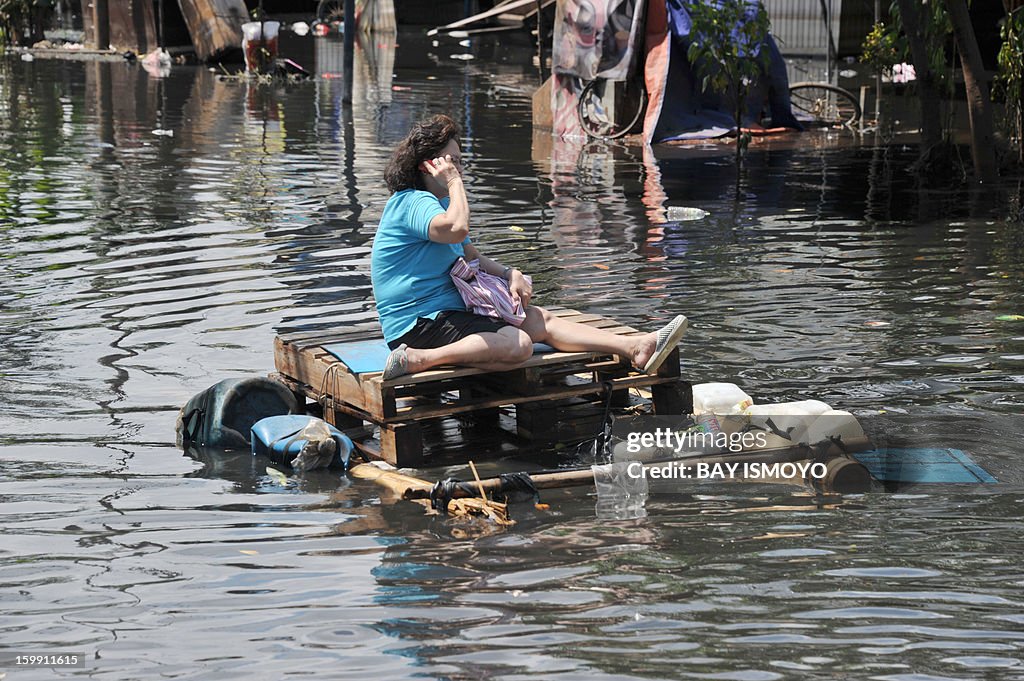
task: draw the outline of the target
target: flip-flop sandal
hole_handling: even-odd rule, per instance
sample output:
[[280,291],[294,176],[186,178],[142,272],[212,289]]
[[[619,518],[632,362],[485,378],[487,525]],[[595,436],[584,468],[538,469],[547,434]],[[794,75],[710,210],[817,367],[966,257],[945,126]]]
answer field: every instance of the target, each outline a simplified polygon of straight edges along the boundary
[[643,368],[645,374],[655,374],[683,337],[687,328],[687,320],[685,316],[679,315],[657,332],[656,348],[654,353]]
[[408,357],[406,353],[407,348],[407,344],[402,344],[389,353],[382,375],[382,380],[390,380],[403,375],[409,372],[408,363]]

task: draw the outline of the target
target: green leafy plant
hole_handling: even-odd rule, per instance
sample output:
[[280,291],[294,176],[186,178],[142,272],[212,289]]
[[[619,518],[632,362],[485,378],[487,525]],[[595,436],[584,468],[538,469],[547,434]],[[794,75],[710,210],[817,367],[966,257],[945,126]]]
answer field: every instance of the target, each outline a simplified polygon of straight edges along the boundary
[[750,86],[766,72],[770,58],[766,43],[771,24],[763,5],[750,3],[745,0],[696,0],[685,4],[692,21],[691,43],[688,49],[687,57],[696,75],[700,78],[703,91],[711,91],[727,96],[731,101],[737,134],[737,160],[748,137],[744,137],[741,130],[744,107]]
[[858,61],[867,65],[878,74],[890,74],[894,65],[901,62],[905,46],[899,45],[899,37],[897,33],[887,28],[884,23],[875,23],[861,45],[862,52]]
[[1018,163],[1024,163],[1024,10],[1018,9],[1007,17],[1001,29],[1002,44],[997,57],[998,73],[994,84],[993,95],[1005,97],[1006,106],[1006,126],[1010,135],[1016,142],[1018,150]]
[[[926,47],[928,64],[940,87],[951,89],[953,83],[951,78],[952,26],[945,4],[939,0],[920,3],[920,28]],[[883,73],[890,73],[893,65],[901,63],[912,63],[910,44],[904,32],[902,18],[898,2],[893,1],[889,9],[891,20],[890,24],[876,23],[862,43],[860,61]]]

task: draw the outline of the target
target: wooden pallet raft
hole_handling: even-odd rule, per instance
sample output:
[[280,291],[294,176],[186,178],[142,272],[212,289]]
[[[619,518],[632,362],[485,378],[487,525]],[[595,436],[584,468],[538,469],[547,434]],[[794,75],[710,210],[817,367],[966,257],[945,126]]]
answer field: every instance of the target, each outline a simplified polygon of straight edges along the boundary
[[[399,467],[416,466],[423,462],[422,422],[462,414],[475,413],[515,404],[520,435],[541,439],[557,425],[557,410],[544,408],[567,398],[601,399],[609,383],[613,396],[625,396],[631,388],[650,388],[656,414],[688,414],[691,405],[689,385],[680,378],[678,349],[674,350],[657,374],[649,376],[633,369],[628,361],[609,354],[586,352],[549,352],[535,355],[514,371],[490,372],[464,367],[441,368],[382,381],[380,370],[357,373],[324,347],[334,344],[377,340],[384,346],[377,327],[361,327],[341,333],[322,332],[278,336],[275,340],[275,378],[290,388],[303,402],[307,397],[324,405],[324,418],[338,427],[350,427],[368,422],[380,428],[379,450],[369,449],[369,453]],[[635,335],[643,333],[608,318],[567,309],[549,309],[554,315],[623,335]]]

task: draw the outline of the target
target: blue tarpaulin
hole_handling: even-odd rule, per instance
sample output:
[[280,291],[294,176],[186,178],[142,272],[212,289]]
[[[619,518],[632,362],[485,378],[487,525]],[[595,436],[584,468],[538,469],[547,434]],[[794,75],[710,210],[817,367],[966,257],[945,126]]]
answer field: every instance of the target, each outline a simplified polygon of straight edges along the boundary
[[887,448],[854,453],[852,456],[866,467],[874,478],[883,482],[924,483],[997,483],[996,479],[972,460],[969,455],[959,449],[945,448]]

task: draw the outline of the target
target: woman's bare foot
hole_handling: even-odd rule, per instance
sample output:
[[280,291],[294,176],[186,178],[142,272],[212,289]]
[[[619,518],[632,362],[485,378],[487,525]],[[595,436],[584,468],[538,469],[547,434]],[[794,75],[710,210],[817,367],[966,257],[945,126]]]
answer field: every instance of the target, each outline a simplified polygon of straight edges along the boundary
[[635,368],[642,370],[655,352],[657,340],[657,332],[651,332],[643,336],[639,337],[632,354],[632,363]]
[[430,367],[427,363],[424,354],[424,350],[412,348],[406,348],[406,355],[408,359],[408,373],[415,373],[427,370]]

